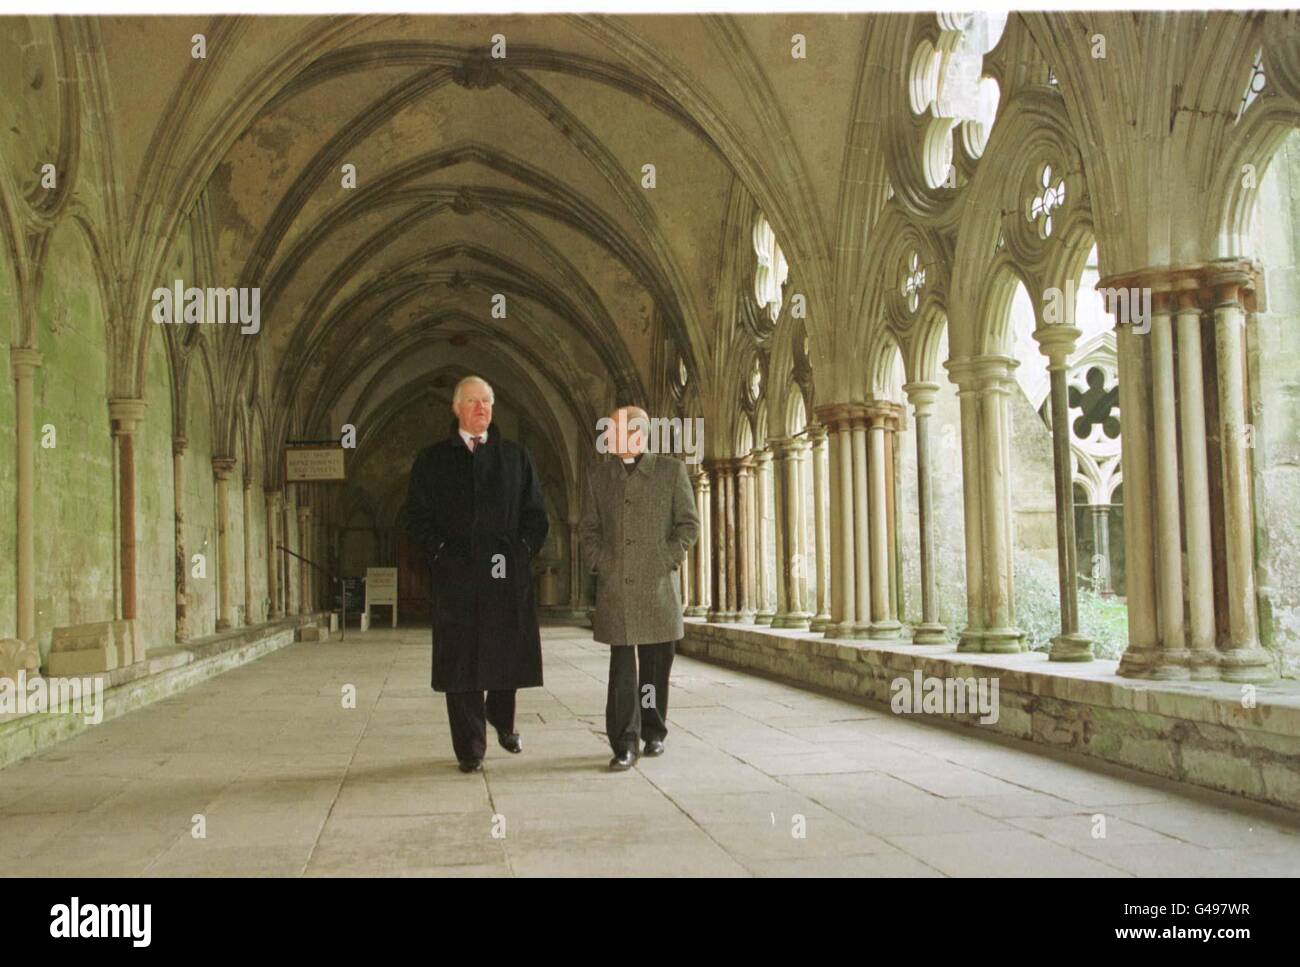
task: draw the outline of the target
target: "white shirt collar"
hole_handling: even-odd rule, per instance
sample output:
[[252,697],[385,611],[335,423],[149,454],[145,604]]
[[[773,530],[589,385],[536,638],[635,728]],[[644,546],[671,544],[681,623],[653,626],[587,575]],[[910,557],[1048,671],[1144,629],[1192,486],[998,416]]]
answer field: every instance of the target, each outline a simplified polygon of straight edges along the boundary
[[[469,440],[476,435],[466,431],[463,429],[459,429],[459,433],[465,443],[465,444],[468,449]],[[480,440],[480,445],[486,442],[487,433],[485,432],[477,435]]]

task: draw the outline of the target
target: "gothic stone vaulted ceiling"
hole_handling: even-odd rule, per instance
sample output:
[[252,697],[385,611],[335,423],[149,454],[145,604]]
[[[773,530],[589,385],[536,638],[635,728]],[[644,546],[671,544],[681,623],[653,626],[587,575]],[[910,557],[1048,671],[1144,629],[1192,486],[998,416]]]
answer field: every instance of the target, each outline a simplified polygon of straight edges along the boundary
[[[1076,44],[1052,31],[1053,15],[1023,15],[978,31],[952,15],[798,16],[465,16],[112,18],[8,21],[7,80],[32,93],[7,109],[4,150],[18,179],[38,170],[45,156],[82,170],[70,180],[106,265],[115,396],[138,396],[147,349],[149,293],[187,270],[201,286],[260,286],[262,322],[259,339],[210,339],[219,447],[232,448],[237,402],[261,405],[273,444],[289,435],[333,435],[341,423],[394,415],[393,396],[476,367],[540,421],[573,473],[579,459],[570,427],[587,425],[618,397],[667,406],[666,384],[681,358],[691,376],[691,409],[729,430],[755,355],[737,331],[752,306],[754,217],[768,220],[810,309],[806,324],[784,325],[761,359],[776,368],[764,393],[789,394],[790,372],[816,373],[820,401],[863,398],[872,391],[862,376],[882,336],[903,261],[921,257],[931,297],[981,284],[984,254],[962,275],[962,257],[989,249],[1003,202],[990,187],[1032,129],[1075,186],[1069,196],[1086,218],[1086,184],[1066,113],[1082,108],[1087,84],[1050,88]],[[954,42],[974,53],[980,117],[953,126],[923,54]],[[1241,37],[1223,74],[1245,79],[1264,21],[1224,14],[1212,36]],[[16,184],[38,217],[65,199]],[[81,86],[79,116],[63,85],[39,82],[68,74]],[[1158,15],[1143,15],[1144,45],[1168,33]],[[980,163],[977,143],[1001,154],[998,171]],[[1116,36],[1136,30],[1126,14],[1103,25]],[[1215,15],[1186,14],[1176,26],[1188,32]],[[791,57],[793,36],[806,37],[808,58]],[[904,231],[880,214],[895,210],[912,220]],[[1001,105],[1002,135],[985,123]],[[191,56],[197,34],[205,36],[205,57]],[[958,185],[941,183],[949,159]],[[962,339],[971,321],[949,319]],[[1053,43],[1050,65],[1036,42]]]
[[[217,405],[262,394],[275,434],[337,432],[338,422],[360,420],[424,374],[465,368],[466,347],[489,345],[477,362],[501,389],[566,423],[587,424],[616,398],[658,399],[665,372],[681,357],[697,375],[722,367],[731,326],[718,323],[728,246],[727,213],[739,197],[787,230],[786,251],[812,247],[792,210],[820,231],[834,208],[843,144],[837,136],[854,96],[853,84],[829,81],[857,75],[868,18],[394,17],[361,18],[103,18],[83,27],[94,36],[113,129],[104,133],[123,245],[124,317],[147,316],[147,294],[190,264],[201,286],[260,286],[263,339],[222,341]],[[820,54],[777,117],[770,111],[795,31],[814,33]],[[781,167],[799,169],[794,190],[749,193]],[[196,33],[207,40],[203,59],[191,56]],[[144,359],[139,333],[123,355]],[[493,58],[493,36],[505,37],[504,58]],[[754,71],[767,58],[775,72]]]

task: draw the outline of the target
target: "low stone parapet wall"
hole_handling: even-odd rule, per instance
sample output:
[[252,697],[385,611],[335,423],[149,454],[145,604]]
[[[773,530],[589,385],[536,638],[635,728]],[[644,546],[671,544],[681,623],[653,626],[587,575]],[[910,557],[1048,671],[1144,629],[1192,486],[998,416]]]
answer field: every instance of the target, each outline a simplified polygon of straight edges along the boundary
[[[328,614],[293,615],[260,625],[221,632],[207,637],[164,647],[150,647],[144,659],[88,677],[97,680],[102,696],[102,721],[106,721],[182,691],[209,678],[249,662],[294,642],[304,630],[328,626]],[[24,714],[0,714],[0,767],[6,766],[94,726],[82,712],[39,712]],[[51,683],[78,673],[65,671],[62,677],[52,675],[47,681]]]
[[[842,640],[747,625],[710,624],[688,618],[681,653],[905,711],[915,711],[1192,784],[1300,811],[1300,682],[1287,680],[1271,685],[1245,686],[1219,682],[1162,682],[1117,677],[1117,662],[1057,663],[1041,652],[1009,655],[958,653],[953,645],[920,646],[897,641]],[[993,697],[996,708],[985,711],[979,701]]]

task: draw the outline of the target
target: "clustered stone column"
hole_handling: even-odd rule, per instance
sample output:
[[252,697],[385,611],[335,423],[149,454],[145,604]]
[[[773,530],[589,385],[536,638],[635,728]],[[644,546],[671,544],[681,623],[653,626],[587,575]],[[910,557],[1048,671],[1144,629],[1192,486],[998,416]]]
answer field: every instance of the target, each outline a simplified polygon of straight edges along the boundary
[[1073,496],[1073,458],[1069,417],[1067,377],[1070,357],[1075,348],[1080,332],[1077,328],[1061,324],[1039,325],[1033,335],[1048,359],[1052,424],[1059,596],[1062,632],[1053,638],[1049,658],[1054,661],[1088,661],[1093,658],[1091,641],[1080,633],[1077,598],[1078,575]]
[[775,615],[775,597],[771,578],[774,571],[769,556],[773,523],[769,511],[772,506],[772,452],[767,449],[753,450],[755,491],[756,543],[755,565],[756,573],[756,613],[753,621],[758,624],[770,625]]
[[870,423],[868,492],[870,513],[869,530],[870,535],[871,617],[870,633],[873,638],[890,639],[898,636],[901,626],[895,615],[890,587],[891,566],[888,489],[892,489],[892,474],[887,454],[893,446],[887,438],[887,429],[893,417],[892,409],[887,405],[874,404],[867,409]]
[[701,523],[700,534],[695,546],[695,592],[692,606],[686,610],[689,616],[705,617],[710,613],[712,600],[711,585],[712,568],[710,559],[712,539],[711,507],[709,475],[706,468],[702,467],[692,478],[696,504],[696,511]]
[[922,603],[922,622],[913,628],[913,642],[917,644],[942,644],[947,638],[945,626],[940,622],[934,552],[934,533],[930,425],[934,404],[939,388],[938,383],[917,381],[904,384],[903,389],[913,407],[918,481],[919,563]]
[[828,436],[830,545],[830,619],[824,631],[826,637],[852,637],[855,625],[854,552],[853,478],[851,433],[851,408],[845,405],[820,406],[816,411],[817,418],[827,429]]
[[734,461],[736,488],[734,505],[737,521],[738,621],[753,622],[756,611],[754,604],[754,465],[752,460],[747,456]]
[[810,623],[810,631],[824,633],[831,624],[831,602],[828,523],[827,514],[829,500],[827,479],[828,447],[828,431],[826,425],[816,423],[808,425],[814,512],[814,543],[816,586],[815,612]]
[[266,489],[267,541],[268,552],[267,561],[268,589],[270,600],[268,619],[281,618],[285,612],[281,596],[281,586],[279,564],[281,553],[277,547],[279,540],[278,535],[282,514],[281,502],[283,498],[281,491]]
[[712,566],[712,596],[706,618],[711,622],[725,622],[733,620],[731,608],[733,588],[729,581],[729,571],[734,565],[731,558],[729,523],[728,513],[729,493],[727,461],[714,459],[705,462],[705,469],[710,481],[709,491],[711,498],[710,518],[712,524],[710,558]]
[[174,580],[175,588],[175,637],[178,642],[189,640],[188,603],[189,562],[185,538],[185,494],[185,456],[188,440],[182,436],[175,436],[172,441],[173,461],[174,523],[175,570]]
[[296,561],[297,565],[299,581],[299,613],[305,615],[311,613],[310,567],[305,559],[310,552],[311,508],[299,505],[298,510],[299,529],[298,534],[298,553],[302,556]]
[[117,458],[119,513],[119,540],[120,612],[123,621],[137,618],[135,480],[134,440],[135,429],[144,417],[145,403],[142,399],[112,399],[108,402],[113,435],[117,445]]
[[968,623],[957,646],[959,651],[1004,653],[1023,651],[1023,633],[1015,626],[1010,489],[1009,395],[1013,388],[1013,372],[1018,362],[1010,357],[987,355],[951,359],[944,364],[957,387],[961,411],[962,466],[968,606]]
[[212,457],[217,507],[218,599],[218,615],[216,627],[219,631],[234,628],[234,589],[230,564],[229,531],[229,479],[236,465],[235,457]]
[[252,505],[253,481],[246,477],[243,483],[242,497],[243,527],[244,596],[244,625],[255,624],[253,565],[254,558],[252,536]]
[[35,532],[34,500],[35,494],[35,468],[34,375],[42,360],[40,353],[31,347],[10,346],[10,360],[15,389],[15,440],[17,508],[16,637],[22,644],[20,653],[13,656],[14,668],[27,668],[39,659],[36,629]]
[[803,569],[806,565],[803,534],[802,493],[800,474],[800,451],[807,445],[799,437],[775,439],[771,442],[775,466],[775,514],[778,552],[777,569],[778,609],[772,620],[772,627],[807,630],[811,616],[805,608]]
[[[1103,280],[1097,287],[1126,295],[1114,300],[1124,441],[1122,452],[1129,643],[1120,664],[1120,675],[1158,679],[1220,679],[1238,682],[1266,682],[1276,677],[1273,663],[1259,643],[1255,597],[1253,512],[1250,479],[1250,433],[1246,423],[1245,302],[1253,296],[1255,281],[1250,263],[1226,260],[1186,269],[1151,269]],[[1147,320],[1136,310],[1149,292],[1151,310]]]

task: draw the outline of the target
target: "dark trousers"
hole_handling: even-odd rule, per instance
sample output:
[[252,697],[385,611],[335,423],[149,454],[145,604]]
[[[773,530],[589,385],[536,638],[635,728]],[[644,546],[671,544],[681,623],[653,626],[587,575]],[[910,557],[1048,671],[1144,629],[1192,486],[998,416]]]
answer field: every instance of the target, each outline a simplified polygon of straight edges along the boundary
[[513,733],[516,703],[516,690],[487,691],[485,704],[484,691],[446,692],[446,698],[452,742],[458,761],[482,760],[486,750],[486,725],[489,721],[498,730]]
[[639,754],[639,739],[663,741],[667,734],[667,725],[669,678],[676,642],[670,642],[633,646],[610,646],[610,658],[606,713],[607,734],[612,750],[617,754],[629,751]]

